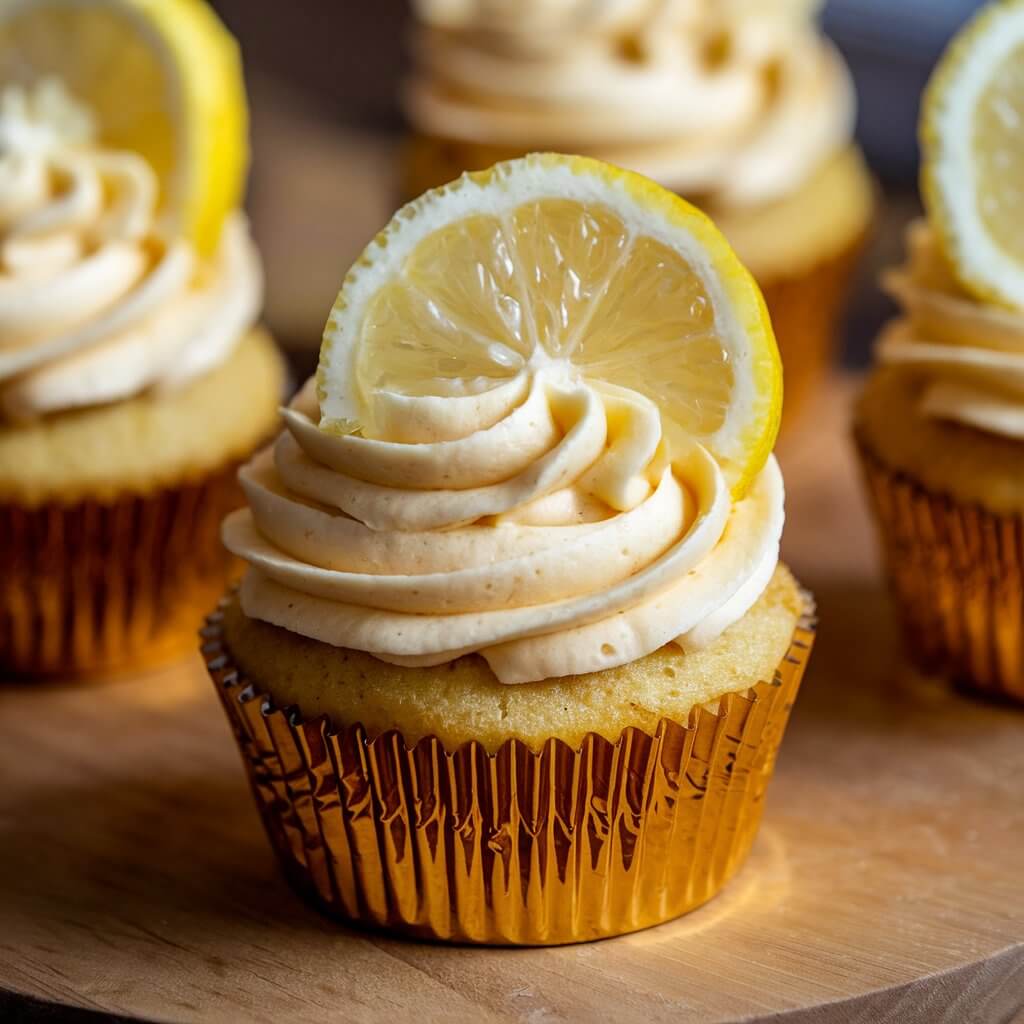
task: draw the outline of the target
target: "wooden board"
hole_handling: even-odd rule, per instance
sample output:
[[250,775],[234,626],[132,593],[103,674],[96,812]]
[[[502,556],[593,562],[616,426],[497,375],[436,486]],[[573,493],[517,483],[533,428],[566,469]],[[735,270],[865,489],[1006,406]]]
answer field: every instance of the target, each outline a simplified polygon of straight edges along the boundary
[[0,987],[53,1003],[172,1021],[546,1021],[691,1022],[781,1019],[791,1022],[1024,1021],[1024,713],[961,697],[908,671],[900,659],[844,432],[849,382],[831,388],[782,453],[789,488],[788,559],[820,600],[821,637],[780,758],[763,829],[750,862],[723,896],[687,918],[638,935],[584,946],[528,951],[448,948],[359,933],[323,919],[293,896],[278,873],[246,790],[240,764],[215,696],[197,659],[158,676],[84,688],[7,689],[0,692]]

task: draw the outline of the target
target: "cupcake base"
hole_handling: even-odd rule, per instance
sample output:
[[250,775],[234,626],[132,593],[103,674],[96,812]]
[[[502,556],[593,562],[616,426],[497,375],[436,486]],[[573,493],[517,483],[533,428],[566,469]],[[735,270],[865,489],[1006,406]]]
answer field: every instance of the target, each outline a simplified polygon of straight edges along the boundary
[[773,679],[693,710],[686,724],[663,719],[654,734],[630,727],[614,743],[591,732],[577,749],[551,738],[538,751],[512,738],[491,755],[476,741],[450,751],[434,736],[409,746],[396,730],[370,737],[362,726],[304,717],[298,708],[278,708],[243,677],[224,644],[221,610],[208,618],[202,650],[235,734],[267,834],[293,886],[327,913],[355,923],[435,940],[500,945],[549,945],[591,940],[638,930],[675,918],[711,899],[742,864],[755,837],[776,755],[813,641],[813,621],[804,615]]
[[91,676],[154,666],[193,650],[196,630],[238,568],[219,540],[223,516],[245,503],[235,470],[276,428],[285,369],[270,334],[256,327],[240,340],[226,360],[180,389],[151,389],[124,400],[69,410],[26,422],[0,424],[0,678]]
[[877,521],[887,573],[910,655],[917,666],[927,673],[943,675],[964,686],[988,695],[1024,703],[1024,515],[1002,514],[930,490],[910,476],[886,466],[858,434],[857,442],[868,490]]
[[218,541],[222,518],[245,501],[235,478],[237,465],[233,463],[204,480],[143,495],[126,495],[118,499],[25,507],[14,503],[0,503],[0,678],[59,677],[92,675],[153,666],[177,657],[194,648],[195,631],[238,567]]

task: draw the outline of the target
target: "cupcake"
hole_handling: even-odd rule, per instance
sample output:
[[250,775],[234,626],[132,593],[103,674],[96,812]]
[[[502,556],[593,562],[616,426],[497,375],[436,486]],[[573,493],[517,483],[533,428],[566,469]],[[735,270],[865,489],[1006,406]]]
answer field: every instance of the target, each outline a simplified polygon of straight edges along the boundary
[[290,880],[322,908],[347,920],[435,939],[492,944],[552,944],[605,937],[666,921],[709,900],[742,864],[757,831],[767,785],[813,638],[810,600],[779,560],[784,485],[771,452],[781,412],[781,367],[761,293],[709,220],[688,204],[643,178],[590,159],[545,154],[514,160],[432,192],[401,210],[352,267],[327,324],[318,373],[287,410],[282,435],[240,472],[250,506],[226,519],[224,543],[250,565],[242,583],[209,619],[203,650],[239,744],[266,829]]
[[622,0],[605,4],[540,0],[510,8],[480,0],[419,0],[415,71],[405,91],[405,108],[413,130],[404,169],[408,197],[471,170],[536,149],[563,149],[591,155],[647,175],[700,206],[713,218],[763,288],[787,369],[787,413],[801,406],[828,364],[849,281],[871,218],[873,188],[853,139],[854,95],[846,67],[814,24],[815,0],[773,0],[769,4],[700,0]]
[[952,44],[930,83],[922,112],[923,188],[927,217],[909,228],[907,265],[886,275],[885,286],[901,305],[901,315],[884,329],[877,346],[878,366],[870,376],[856,412],[856,431],[891,584],[911,654],[921,667],[990,694],[1024,700],[1024,252],[1019,235],[1019,169],[1024,159],[1024,141],[1007,113],[1024,105],[1015,48],[1024,42],[1024,4],[993,4]]
[[[244,94],[235,43],[207,7],[184,0],[153,5],[127,2],[11,5],[0,15],[3,92],[0,96],[0,677],[91,674],[152,663],[188,652],[204,612],[229,581],[234,566],[219,544],[219,520],[242,501],[235,469],[274,432],[284,375],[273,342],[258,324],[262,285],[260,264],[239,204],[245,171]],[[112,48],[126,56],[115,68],[108,63]]]

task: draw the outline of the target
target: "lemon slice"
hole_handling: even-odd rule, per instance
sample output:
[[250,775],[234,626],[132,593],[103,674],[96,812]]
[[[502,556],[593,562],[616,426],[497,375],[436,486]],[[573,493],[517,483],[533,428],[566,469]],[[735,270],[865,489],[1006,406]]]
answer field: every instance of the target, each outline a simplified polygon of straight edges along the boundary
[[958,35],[944,55],[926,90],[921,124],[922,166],[922,192],[928,214],[960,282],[980,298],[1024,308],[1024,1],[1014,0],[989,6]]
[[156,171],[162,184],[161,210],[173,231],[184,233],[205,253],[215,248],[225,216],[240,203],[247,163],[247,111],[240,59],[235,41],[203,0],[6,0],[0,6],[0,83],[29,85],[53,76],[63,81],[69,92],[91,110],[103,144],[140,153]]
[[587,158],[535,153],[462,178],[405,206],[367,248],[348,273],[325,330],[318,377],[323,429],[375,436],[374,395],[380,393],[452,396],[485,392],[527,370],[559,363],[576,376],[635,389],[659,405],[669,441],[682,435],[702,442],[719,461],[736,495],[742,494],[766,461],[776,438],[781,408],[781,369],[777,347],[760,291],[713,223],[694,207],[645,178]]

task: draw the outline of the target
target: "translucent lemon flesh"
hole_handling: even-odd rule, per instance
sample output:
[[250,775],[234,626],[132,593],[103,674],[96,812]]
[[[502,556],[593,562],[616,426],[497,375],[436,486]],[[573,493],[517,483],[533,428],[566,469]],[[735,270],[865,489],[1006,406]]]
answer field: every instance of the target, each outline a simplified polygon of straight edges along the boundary
[[930,223],[960,284],[984,302],[1024,309],[1024,0],[1004,0],[986,5],[955,38],[943,56],[925,91],[920,129],[922,148],[922,195]]
[[374,395],[384,391],[408,395],[454,396],[481,393],[528,370],[557,365],[570,375],[633,389],[657,403],[670,440],[697,439],[717,457],[735,493],[741,495],[768,458],[778,429],[782,387],[778,352],[761,293],[714,225],[698,210],[646,179],[588,158],[536,153],[463,178],[404,207],[361,255],[347,275],[325,331],[318,378],[324,429],[374,433]]
[[[45,18],[29,8],[0,23],[0,64],[4,81],[31,80],[45,73],[59,74],[75,97],[85,99],[102,132],[102,142],[115,148],[130,148],[144,155],[158,173],[166,177],[174,163],[174,131],[168,103],[176,99],[167,95],[163,67],[154,61],[150,43],[128,30],[123,13],[97,8],[57,7],[47,10]],[[124,89],[126,80],[132,83],[132,89]],[[153,104],[152,97],[160,97],[161,103]]]
[[980,215],[989,234],[1004,251],[1024,268],[1024,44],[1020,44],[1002,61],[980,98],[975,112],[973,146],[977,168]]
[[162,184],[161,211],[174,227],[192,238],[203,252],[216,247],[225,216],[241,201],[247,162],[247,111],[240,61],[235,42],[208,6],[197,0],[21,0],[0,7],[0,83],[29,85],[43,78],[56,77],[92,112],[102,145],[139,152],[155,170]]
[[688,432],[700,437],[713,435],[725,421],[734,380],[727,353],[715,332],[714,309],[701,281],[681,255],[655,239],[633,236],[613,211],[569,200],[552,199],[523,204],[506,217],[476,216],[438,230],[418,245],[398,276],[379,291],[370,304],[364,325],[358,367],[361,385],[367,393],[382,389],[408,394],[451,393],[453,382],[462,382],[458,390],[474,389],[510,378],[532,361],[564,360],[586,376],[632,388],[651,397]]

